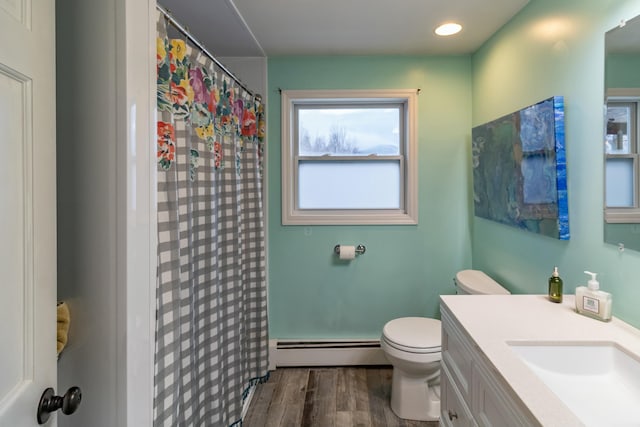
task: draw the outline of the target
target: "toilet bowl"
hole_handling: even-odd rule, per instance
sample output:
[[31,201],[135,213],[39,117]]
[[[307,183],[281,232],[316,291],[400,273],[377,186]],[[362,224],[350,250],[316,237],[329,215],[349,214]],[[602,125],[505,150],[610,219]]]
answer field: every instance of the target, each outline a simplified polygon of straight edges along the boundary
[[[399,418],[423,421],[437,421],[440,417],[440,372],[441,350],[441,324],[439,320],[422,317],[404,317],[389,321],[384,325],[380,342],[384,354],[393,367],[393,373],[391,397],[391,408]],[[509,294],[509,292],[484,273],[476,270],[464,270],[457,273],[454,279],[458,294]]]
[[381,347],[393,368],[392,390],[391,397],[391,408],[398,417],[406,419],[426,421],[434,421],[439,419],[440,407],[439,379],[440,373],[441,347],[441,325],[439,320],[421,317],[407,317],[391,320],[385,324],[381,339]]

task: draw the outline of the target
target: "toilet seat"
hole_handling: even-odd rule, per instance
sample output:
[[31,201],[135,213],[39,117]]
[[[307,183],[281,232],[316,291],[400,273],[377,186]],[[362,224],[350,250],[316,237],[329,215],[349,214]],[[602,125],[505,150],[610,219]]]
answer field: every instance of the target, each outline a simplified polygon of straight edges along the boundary
[[398,350],[411,353],[425,354],[441,352],[441,324],[440,320],[421,317],[406,317],[392,320],[386,323],[383,329],[382,337],[386,344]]

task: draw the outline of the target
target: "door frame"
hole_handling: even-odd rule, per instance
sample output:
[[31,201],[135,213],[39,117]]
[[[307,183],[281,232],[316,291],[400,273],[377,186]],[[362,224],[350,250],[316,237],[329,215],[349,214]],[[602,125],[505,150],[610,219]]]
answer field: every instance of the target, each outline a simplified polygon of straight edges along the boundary
[[116,30],[118,51],[116,61],[121,60],[124,66],[117,68],[117,135],[119,141],[126,141],[126,149],[117,150],[117,188],[124,190],[117,193],[117,251],[116,270],[118,287],[117,292],[117,380],[118,402],[117,425],[130,427],[151,426],[153,422],[153,406],[154,372],[157,247],[157,213],[156,198],[157,180],[155,151],[156,84],[156,1],[136,2],[118,0],[116,6]]

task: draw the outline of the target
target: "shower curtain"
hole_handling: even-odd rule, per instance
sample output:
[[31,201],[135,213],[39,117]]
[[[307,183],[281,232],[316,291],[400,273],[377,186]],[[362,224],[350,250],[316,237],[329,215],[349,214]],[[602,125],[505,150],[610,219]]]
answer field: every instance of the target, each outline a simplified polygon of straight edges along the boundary
[[264,232],[261,183],[264,134],[264,114],[261,102],[243,89],[194,44],[184,39],[168,39],[166,18],[158,11],[157,66],[158,256],[154,406],[154,427],[229,426],[240,422],[243,401],[251,386],[266,379],[268,374],[268,356]]

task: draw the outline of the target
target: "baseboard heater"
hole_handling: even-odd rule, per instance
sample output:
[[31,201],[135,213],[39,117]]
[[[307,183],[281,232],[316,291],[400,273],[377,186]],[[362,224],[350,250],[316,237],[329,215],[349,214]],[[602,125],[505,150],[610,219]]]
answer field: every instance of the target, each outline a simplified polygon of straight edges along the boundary
[[270,370],[277,367],[310,366],[343,366],[366,365],[389,365],[381,349],[379,340],[270,340]]

